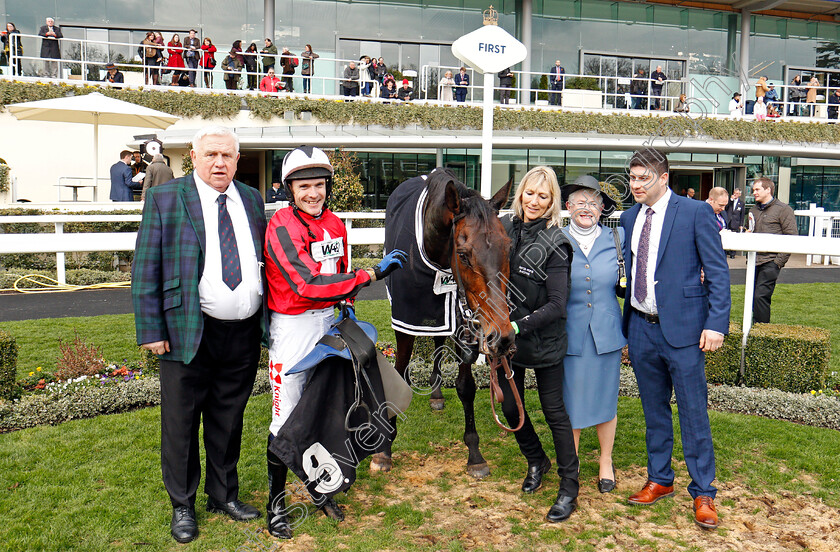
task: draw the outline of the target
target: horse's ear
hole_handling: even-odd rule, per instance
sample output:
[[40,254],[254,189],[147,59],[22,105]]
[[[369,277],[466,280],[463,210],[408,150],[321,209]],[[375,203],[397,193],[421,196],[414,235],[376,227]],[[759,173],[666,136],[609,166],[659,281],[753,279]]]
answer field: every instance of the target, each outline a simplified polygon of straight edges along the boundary
[[452,180],[448,180],[445,186],[444,196],[446,205],[449,211],[454,215],[458,215],[460,212],[460,195],[456,186]]
[[508,203],[508,199],[513,182],[513,177],[511,177],[507,183],[498,191],[492,197],[489,201],[491,207],[497,212],[504,207]]

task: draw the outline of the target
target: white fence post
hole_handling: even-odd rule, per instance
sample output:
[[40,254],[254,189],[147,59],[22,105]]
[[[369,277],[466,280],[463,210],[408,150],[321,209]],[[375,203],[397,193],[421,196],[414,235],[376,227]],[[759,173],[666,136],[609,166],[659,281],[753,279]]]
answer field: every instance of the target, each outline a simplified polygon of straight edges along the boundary
[[[66,284],[65,257],[65,252],[61,251],[56,251],[56,259],[57,279],[59,283]],[[64,222],[55,222],[55,234],[63,234]]]

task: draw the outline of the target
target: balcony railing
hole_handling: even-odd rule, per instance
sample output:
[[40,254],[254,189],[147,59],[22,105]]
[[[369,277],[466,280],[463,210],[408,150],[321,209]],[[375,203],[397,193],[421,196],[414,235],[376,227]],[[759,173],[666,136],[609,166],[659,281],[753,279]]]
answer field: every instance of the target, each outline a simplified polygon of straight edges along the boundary
[[[219,90],[225,76],[234,77],[236,88],[225,92],[284,97],[310,97],[394,103],[399,101],[379,99],[381,83],[373,79],[370,96],[348,96],[344,89],[344,69],[355,60],[321,57],[314,61],[315,74],[310,77],[302,76],[299,64],[293,77],[294,92],[262,92],[258,90],[260,81],[266,74],[263,69],[264,55],[258,52],[251,54],[256,60],[257,71],[231,71],[221,65],[228,52],[220,47],[215,54],[216,68],[175,68],[154,64],[144,64],[145,57],[139,54],[144,46],[135,43],[94,41],[64,38],[60,40],[61,58],[55,61],[31,55],[17,55],[17,48],[10,49],[9,65],[0,69],[5,76],[67,82],[80,81],[86,84],[104,84],[107,74],[105,64],[112,63],[124,74],[125,84],[116,86],[135,88],[170,89],[168,85],[152,84],[152,76],[163,71],[196,72],[194,82],[197,91]],[[690,77],[663,81],[662,94],[656,94],[650,78],[566,74],[558,90],[523,87],[522,82],[538,82],[550,73],[513,71],[518,86],[507,89],[511,96],[510,106],[520,107],[524,104],[532,104],[541,109],[562,109],[568,111],[601,111],[634,114],[673,114],[681,104],[689,110],[681,114],[692,116],[730,117],[728,99],[723,100],[726,85],[718,83],[718,99],[708,96],[708,81],[700,84]],[[821,85],[814,87],[812,102],[806,102],[806,96],[811,87],[804,82],[801,86],[779,85],[775,87],[778,99],[771,101],[779,116],[768,115],[767,120],[804,120],[825,122],[838,117],[840,97],[834,94],[837,89]],[[406,70],[405,75],[410,76],[416,102],[453,105],[455,101],[442,101],[444,87],[439,82],[448,70],[457,75],[459,67],[423,65],[419,72]],[[483,92],[481,77],[469,68],[470,83],[464,103],[473,104],[481,101]],[[41,36],[27,34],[14,36],[23,46],[24,52],[38,52]],[[583,78],[596,90],[578,90],[567,86],[573,79],[580,83]],[[281,64],[282,52],[274,56],[276,77],[283,79]],[[743,118],[752,119],[750,100],[743,99]],[[360,77],[356,82],[360,91],[369,80]],[[187,49],[160,46],[162,52]],[[302,94],[304,79],[308,81],[310,92]],[[129,60],[119,53],[127,51],[134,53]],[[247,90],[250,77],[257,90]],[[506,88],[496,86],[493,93],[497,95]],[[754,97],[751,84],[746,96]],[[679,103],[681,93],[686,95],[684,104]],[[302,61],[299,53],[291,53],[295,57]]]

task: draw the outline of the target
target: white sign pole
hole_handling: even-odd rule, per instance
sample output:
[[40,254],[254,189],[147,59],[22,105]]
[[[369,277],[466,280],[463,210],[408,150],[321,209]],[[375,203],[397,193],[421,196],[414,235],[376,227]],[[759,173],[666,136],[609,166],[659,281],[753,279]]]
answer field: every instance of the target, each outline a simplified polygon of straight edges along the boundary
[[481,171],[481,177],[480,192],[483,197],[488,198],[492,196],[492,154],[493,132],[494,94],[494,73],[485,73],[483,85],[483,113],[482,136]]
[[481,177],[480,190],[483,197],[488,198],[492,195],[491,183],[493,128],[493,87],[495,74],[524,60],[527,55],[527,48],[507,32],[494,24],[490,24],[463,36],[453,43],[452,50],[454,56],[484,76],[483,87],[483,117],[482,134]]

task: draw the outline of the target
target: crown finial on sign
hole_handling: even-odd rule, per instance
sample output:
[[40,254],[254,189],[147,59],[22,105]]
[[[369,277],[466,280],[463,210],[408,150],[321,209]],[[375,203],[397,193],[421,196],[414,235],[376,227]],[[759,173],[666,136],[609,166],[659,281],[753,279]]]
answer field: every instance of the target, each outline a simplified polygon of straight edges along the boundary
[[498,25],[498,11],[494,9],[492,5],[488,9],[483,12],[483,25]]

